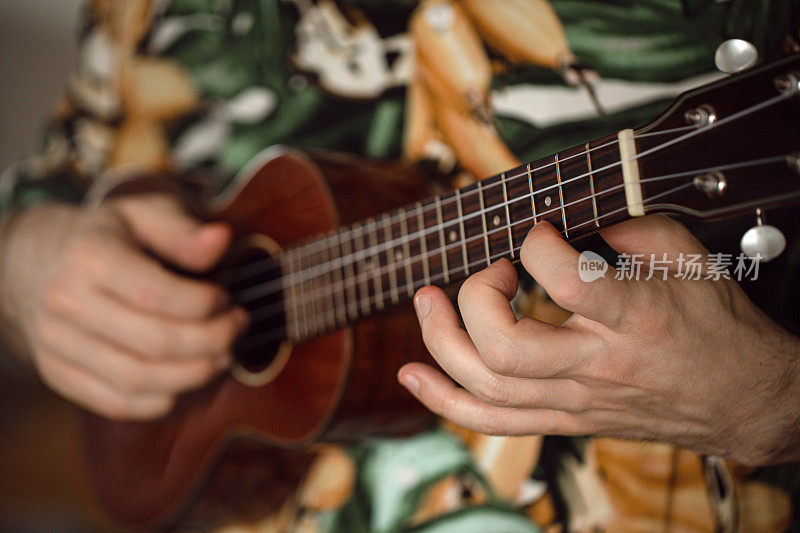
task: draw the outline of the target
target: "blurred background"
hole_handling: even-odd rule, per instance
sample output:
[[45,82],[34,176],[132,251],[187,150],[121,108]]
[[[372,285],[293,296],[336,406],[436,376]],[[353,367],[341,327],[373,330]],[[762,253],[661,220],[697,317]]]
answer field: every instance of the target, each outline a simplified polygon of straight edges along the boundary
[[[59,532],[112,531],[112,526],[106,522],[93,500],[83,473],[79,440],[80,414],[77,409],[56,397],[41,385],[31,371],[5,353],[0,353],[0,532]],[[80,27],[81,0],[0,0],[0,146],[0,169],[30,155],[38,145],[44,123],[63,92],[64,81],[74,62],[76,35]]]

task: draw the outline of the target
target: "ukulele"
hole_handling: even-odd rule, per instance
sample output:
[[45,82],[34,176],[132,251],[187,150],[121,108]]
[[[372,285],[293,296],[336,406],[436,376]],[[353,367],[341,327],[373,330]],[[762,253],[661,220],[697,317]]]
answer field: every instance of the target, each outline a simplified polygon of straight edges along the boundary
[[[274,460],[276,448],[294,448],[318,440],[351,442],[370,435],[395,435],[416,431],[431,423],[431,417],[396,381],[396,372],[404,363],[428,359],[410,303],[415,291],[426,285],[453,286],[502,257],[515,261],[527,232],[539,221],[550,221],[570,242],[630,218],[661,211],[714,219],[789,204],[800,200],[800,54],[723,79],[681,95],[663,115],[644,127],[593,140],[434,198],[416,171],[395,164],[275,147],[266,150],[242,171],[225,193],[206,205],[214,218],[229,223],[238,238],[216,278],[251,315],[251,328],[236,343],[234,370],[203,389],[183,396],[170,416],[154,422],[114,422],[87,413],[85,423],[86,455],[90,476],[103,503],[119,521],[138,527],[172,524],[213,488],[224,470],[228,479],[245,479],[251,465]],[[240,466],[241,478],[231,474],[232,464]]]

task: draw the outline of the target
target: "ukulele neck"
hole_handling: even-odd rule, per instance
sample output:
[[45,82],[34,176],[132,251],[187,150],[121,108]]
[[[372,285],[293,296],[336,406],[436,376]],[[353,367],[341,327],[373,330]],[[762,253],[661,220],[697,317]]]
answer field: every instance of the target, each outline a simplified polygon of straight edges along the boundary
[[287,335],[294,342],[301,342],[339,328],[411,299],[417,289],[427,285],[445,286],[457,283],[504,257],[516,262],[522,244],[529,230],[540,221],[550,222],[570,242],[643,212],[634,143],[627,131],[577,146],[485,179],[458,190],[360,222],[294,247],[281,254]]

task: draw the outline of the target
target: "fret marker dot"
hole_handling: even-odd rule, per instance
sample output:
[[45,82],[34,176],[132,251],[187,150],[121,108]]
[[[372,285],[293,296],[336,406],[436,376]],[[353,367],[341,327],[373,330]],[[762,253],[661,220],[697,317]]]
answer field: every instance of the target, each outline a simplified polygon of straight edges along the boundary
[[545,205],[549,207],[551,205],[552,201],[550,196],[547,196],[544,201]]
[[450,242],[455,242],[457,239],[457,234],[455,230],[451,230],[448,235],[448,238]]
[[403,258],[403,253],[398,251],[395,254],[395,260],[398,261],[402,260]]
[[493,225],[496,227],[500,225],[501,221],[501,219],[499,215],[495,215],[492,220]]

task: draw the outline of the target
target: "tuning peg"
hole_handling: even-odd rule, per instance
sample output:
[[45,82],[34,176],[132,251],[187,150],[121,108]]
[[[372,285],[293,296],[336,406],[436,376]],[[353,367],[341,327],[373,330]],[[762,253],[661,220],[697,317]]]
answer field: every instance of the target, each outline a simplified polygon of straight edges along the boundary
[[782,232],[777,228],[773,226],[764,224],[762,212],[760,208],[756,210],[757,221],[757,225],[745,232],[740,242],[740,246],[744,254],[750,258],[765,262],[769,261],[779,256],[784,250],[786,246],[786,239]]
[[739,39],[730,39],[723,42],[717,49],[715,55],[715,63],[719,71],[730,74],[744,70],[754,65],[758,58],[758,53],[756,47],[751,43],[745,40]]

